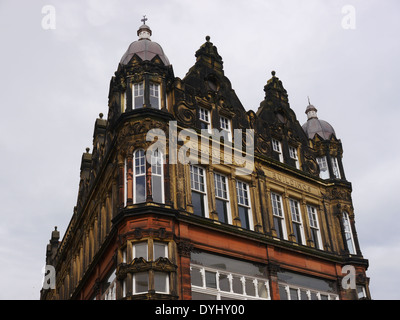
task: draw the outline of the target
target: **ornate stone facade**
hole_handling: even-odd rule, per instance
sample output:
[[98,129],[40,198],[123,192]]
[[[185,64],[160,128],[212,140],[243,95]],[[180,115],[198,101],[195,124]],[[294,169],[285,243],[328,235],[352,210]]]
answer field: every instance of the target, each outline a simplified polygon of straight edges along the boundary
[[[341,159],[343,152],[341,142],[334,134],[328,139],[317,134],[310,139],[290,107],[287,92],[274,71],[264,88],[265,96],[257,112],[245,110],[223,70],[223,60],[209,37],[195,54],[196,61],[182,80],[174,76],[173,69],[162,50],[155,46],[149,59],[145,52],[150,40],[148,34],[132,45],[125,56],[131,59],[120,63],[110,83],[107,120],[101,114],[95,123],[92,152],[83,152],[78,197],[71,220],[60,242],[58,232],[53,232],[45,260],[56,268],[56,289],[41,290],[41,299],[193,299],[206,296],[254,299],[318,298],[341,299],[370,298],[366,273],[368,262],[362,255],[354,223],[355,215],[351,197],[351,183],[346,180]],[[169,133],[173,122],[179,133],[191,128],[200,138],[209,128],[228,134],[233,143],[233,129],[253,129],[254,167],[249,175],[238,175],[235,163],[173,163],[170,146],[174,145],[179,153],[186,145],[186,140],[173,141],[168,135],[160,162],[145,161],[146,152],[155,141],[146,141],[147,133],[154,128]],[[354,265],[357,289],[344,289],[341,282],[345,275],[341,271],[344,265]],[[214,151],[219,160],[224,159],[227,151],[222,146]],[[231,266],[215,263],[213,259],[231,259]],[[249,273],[255,264],[262,273]],[[245,269],[229,269],[235,263]],[[137,34],[151,29],[144,25]],[[133,51],[138,46],[142,48],[140,54]],[[322,171],[329,175],[322,178]]]

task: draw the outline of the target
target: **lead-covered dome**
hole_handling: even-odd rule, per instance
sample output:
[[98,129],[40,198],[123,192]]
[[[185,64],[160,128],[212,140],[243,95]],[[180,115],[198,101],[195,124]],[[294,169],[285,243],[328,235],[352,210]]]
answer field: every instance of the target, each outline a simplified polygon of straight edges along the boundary
[[139,39],[130,44],[127,50],[121,59],[120,63],[124,65],[128,64],[129,62],[135,54],[139,57],[144,61],[151,61],[157,54],[165,66],[170,65],[169,61],[162,48],[157,42],[151,41],[150,37],[152,34],[151,29],[144,22],[148,19],[143,19],[143,24],[137,32]]
[[301,126],[309,138],[312,139],[314,138],[315,134],[317,134],[325,140],[329,140],[331,138],[332,134],[336,136],[334,129],[329,123],[323,120],[318,119],[317,114],[317,109],[313,105],[309,104],[307,108],[305,113],[307,114],[308,118],[307,122]]

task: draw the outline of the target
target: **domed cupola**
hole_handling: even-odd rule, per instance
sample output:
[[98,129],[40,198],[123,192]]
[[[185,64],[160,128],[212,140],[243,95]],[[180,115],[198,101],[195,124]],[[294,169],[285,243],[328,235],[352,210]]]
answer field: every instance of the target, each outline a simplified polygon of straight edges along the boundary
[[156,110],[168,111],[167,99],[170,89],[170,85],[174,79],[173,68],[164,52],[162,48],[158,43],[151,40],[152,32],[149,26],[144,22],[148,21],[145,17],[141,20],[143,23],[137,31],[138,40],[131,43],[119,63],[118,68],[110,82],[108,119],[111,126],[113,126],[122,114],[130,113],[134,111],[132,115],[139,114],[146,112],[147,114],[152,113]]
[[313,139],[316,133],[317,134],[324,140],[329,140],[332,135],[336,136],[334,129],[329,123],[323,120],[318,119],[317,114],[317,109],[309,103],[306,109],[305,113],[307,114],[308,119],[306,123],[302,127],[309,139]]
[[121,59],[120,64],[127,65],[135,54],[143,61],[151,61],[157,56],[161,59],[162,63],[166,66],[170,65],[170,63],[162,48],[158,43],[153,41],[150,39],[152,32],[149,26],[145,24],[148,19],[144,17],[141,21],[143,22],[137,32],[139,39],[130,44],[127,50]]

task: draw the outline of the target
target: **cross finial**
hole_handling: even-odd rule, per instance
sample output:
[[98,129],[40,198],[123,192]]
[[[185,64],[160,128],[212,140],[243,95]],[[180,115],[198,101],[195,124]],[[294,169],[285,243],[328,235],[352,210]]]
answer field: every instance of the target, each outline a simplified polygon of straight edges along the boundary
[[148,19],[146,18],[146,14],[145,16],[144,14],[143,19],[140,20],[143,22],[144,25]]

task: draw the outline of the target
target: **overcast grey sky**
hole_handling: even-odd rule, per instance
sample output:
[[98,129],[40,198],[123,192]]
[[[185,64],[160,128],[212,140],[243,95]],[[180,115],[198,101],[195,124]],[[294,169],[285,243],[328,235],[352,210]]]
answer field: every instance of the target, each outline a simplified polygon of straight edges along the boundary
[[[400,116],[399,59],[400,2],[396,0],[261,0],[241,1],[229,0],[175,1],[99,0],[56,1],[0,0],[1,77],[0,92],[2,121],[0,127],[0,299],[38,299],[45,260],[45,249],[54,226],[58,226],[62,238],[69,223],[77,197],[81,154],[92,144],[94,121],[100,112],[108,115],[107,101],[109,82],[129,44],[138,39],[136,34],[142,15],[146,14],[153,33],[152,39],[161,45],[173,66],[175,76],[183,78],[195,61],[194,53],[205,41],[208,34],[224,60],[224,70],[244,107],[256,111],[264,96],[263,88],[274,69],[288,91],[289,101],[301,124],[306,121],[307,95],[318,110],[318,116],[332,125],[343,144],[346,178],[353,183],[353,201],[356,217],[356,226],[363,254],[371,262],[367,274],[371,279],[370,287],[373,299],[400,299],[398,274],[400,262],[399,205],[400,175],[399,120]],[[43,5],[53,5],[56,11],[56,28],[48,31],[42,27]],[[341,9],[346,5],[354,6],[356,21],[355,29],[344,29],[342,23],[346,16]]]

